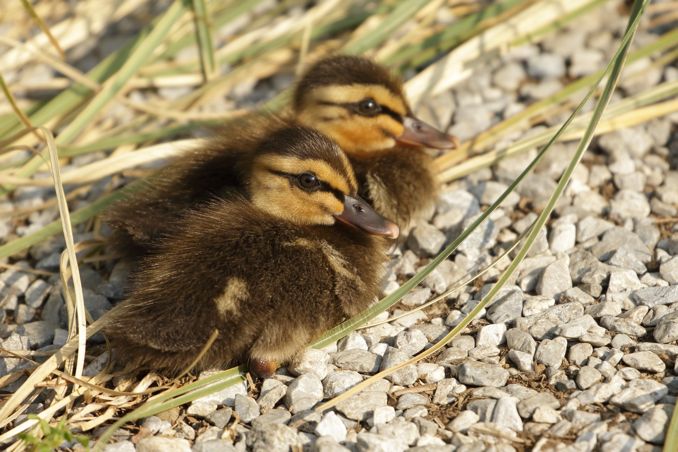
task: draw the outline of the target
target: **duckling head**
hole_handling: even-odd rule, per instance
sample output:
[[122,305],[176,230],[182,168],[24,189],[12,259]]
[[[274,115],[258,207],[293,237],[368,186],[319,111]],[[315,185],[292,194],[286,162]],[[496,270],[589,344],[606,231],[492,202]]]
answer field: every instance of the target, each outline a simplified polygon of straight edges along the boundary
[[346,156],[338,146],[322,134],[312,129],[298,126],[288,126],[273,132],[260,144],[253,158],[251,174],[246,183],[252,203],[260,209],[276,217],[298,225],[333,225],[338,221],[352,226],[371,234],[394,239],[399,235],[398,226],[380,215],[365,201],[357,195],[358,186],[351,166]]
[[414,146],[448,149],[457,147],[457,139],[416,118],[413,114],[405,98],[401,81],[388,72],[384,67],[364,58],[353,56],[333,56],[321,60],[308,69],[297,85],[294,94],[294,106],[297,119],[303,124],[321,131],[337,142],[344,151],[352,155],[359,155],[389,149],[399,143]]

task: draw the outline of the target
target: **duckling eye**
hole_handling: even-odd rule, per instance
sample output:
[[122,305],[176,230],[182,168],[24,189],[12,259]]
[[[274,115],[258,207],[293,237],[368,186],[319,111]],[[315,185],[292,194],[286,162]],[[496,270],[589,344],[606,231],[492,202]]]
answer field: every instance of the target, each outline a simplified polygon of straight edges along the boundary
[[321,184],[316,175],[310,172],[300,174],[297,178],[298,184],[302,189],[307,190],[313,190],[319,188]]
[[359,114],[367,116],[371,116],[377,114],[381,111],[381,107],[376,101],[371,98],[367,98],[359,102],[357,106],[357,110]]

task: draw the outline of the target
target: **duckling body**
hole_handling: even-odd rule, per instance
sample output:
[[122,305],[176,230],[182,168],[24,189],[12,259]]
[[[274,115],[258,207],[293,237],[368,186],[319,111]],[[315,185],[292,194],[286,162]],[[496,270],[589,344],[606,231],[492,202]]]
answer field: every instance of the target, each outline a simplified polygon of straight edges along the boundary
[[352,172],[340,150],[320,133],[299,127],[281,129],[260,142],[257,149],[250,152],[248,162],[239,161],[247,196],[233,194],[226,199],[215,198],[186,211],[169,225],[150,253],[142,258],[133,279],[130,297],[114,308],[103,330],[112,344],[114,359],[129,369],[153,369],[174,375],[189,366],[205,346],[213,332],[218,331],[218,337],[196,365],[197,370],[250,360],[258,374],[265,376],[330,327],[366,308],[376,296],[390,240],[397,235],[397,228],[379,216],[354,196],[357,188]]
[[433,159],[422,150],[402,146],[398,146],[389,150],[372,155],[349,158],[357,175],[360,188],[359,194],[365,199],[382,215],[396,222],[402,230],[406,229],[414,222],[430,214],[434,205],[438,189],[438,185],[433,168]]

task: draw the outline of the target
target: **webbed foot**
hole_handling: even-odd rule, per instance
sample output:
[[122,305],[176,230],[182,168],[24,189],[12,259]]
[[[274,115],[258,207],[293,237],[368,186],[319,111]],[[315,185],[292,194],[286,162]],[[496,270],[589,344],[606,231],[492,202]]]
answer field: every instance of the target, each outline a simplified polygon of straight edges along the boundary
[[279,367],[279,364],[277,362],[256,358],[250,358],[249,363],[249,370],[256,376],[263,379],[271,377],[276,371]]

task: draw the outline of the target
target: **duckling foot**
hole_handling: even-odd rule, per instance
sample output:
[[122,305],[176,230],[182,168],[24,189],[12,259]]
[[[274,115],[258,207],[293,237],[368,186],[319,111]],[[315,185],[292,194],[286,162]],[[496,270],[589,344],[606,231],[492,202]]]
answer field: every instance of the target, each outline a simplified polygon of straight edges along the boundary
[[274,361],[270,361],[262,359],[256,358],[251,358],[249,362],[249,369],[252,373],[258,377],[263,379],[271,377],[279,367],[278,363]]

